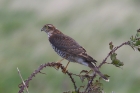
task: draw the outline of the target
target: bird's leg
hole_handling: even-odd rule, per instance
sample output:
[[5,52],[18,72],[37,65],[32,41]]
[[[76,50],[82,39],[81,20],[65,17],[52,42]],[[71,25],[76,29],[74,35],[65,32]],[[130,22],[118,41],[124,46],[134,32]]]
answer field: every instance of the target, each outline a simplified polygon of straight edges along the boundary
[[58,61],[57,62],[57,63],[61,63],[64,59],[64,58]]
[[69,60],[66,66],[62,71],[64,73],[66,73],[68,71],[66,70],[70,62]]
[[[64,58],[60,60],[55,63],[61,63],[64,59]],[[54,67],[57,71],[58,70],[60,66],[56,66]]]

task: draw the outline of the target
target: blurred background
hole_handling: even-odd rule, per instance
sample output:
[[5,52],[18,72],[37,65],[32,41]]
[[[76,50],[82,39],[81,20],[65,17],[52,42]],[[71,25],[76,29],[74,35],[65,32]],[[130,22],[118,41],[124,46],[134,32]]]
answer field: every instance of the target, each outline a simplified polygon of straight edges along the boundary
[[[61,59],[53,50],[48,42],[48,38],[46,33],[40,31],[44,24],[51,23],[64,33],[70,36],[76,40],[81,45],[85,48],[90,55],[98,61],[97,65],[106,57],[110,50],[108,44],[112,41],[115,46],[119,45],[124,42],[129,40],[131,36],[136,34],[136,30],[140,28],[140,0],[78,0],[74,1],[70,0],[0,0],[0,93],[17,93],[19,89],[17,85],[21,83],[21,80],[19,76],[16,68],[19,68],[24,79],[27,79],[28,76],[43,63],[57,61]],[[114,67],[113,65],[104,65],[101,69],[102,73],[110,75],[110,82],[108,83],[102,80],[105,93],[110,93],[113,91],[116,93],[138,93],[140,90],[139,85],[140,87],[140,67],[140,56],[139,58],[140,53],[133,51],[131,47],[127,46],[124,46],[117,51],[118,59],[124,62],[124,66],[121,68]],[[38,74],[30,83],[29,90],[32,93],[61,93],[70,90],[74,90],[73,85],[71,81],[68,76],[63,74],[60,70],[58,71],[53,68],[47,68],[42,71],[47,75],[42,74]],[[70,63],[68,70],[78,75],[80,71],[84,69],[86,70],[90,70],[89,68],[75,63]],[[76,83],[79,88],[80,85],[84,85],[87,83],[82,83],[78,77],[75,77]],[[62,64],[66,65],[67,61],[65,60]],[[107,60],[110,62],[110,59]]]

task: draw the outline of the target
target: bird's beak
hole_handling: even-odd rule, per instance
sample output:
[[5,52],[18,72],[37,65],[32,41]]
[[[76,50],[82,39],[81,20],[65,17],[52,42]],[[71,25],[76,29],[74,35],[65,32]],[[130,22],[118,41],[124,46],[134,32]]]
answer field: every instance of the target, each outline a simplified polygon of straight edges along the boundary
[[44,31],[43,27],[41,30],[42,31]]

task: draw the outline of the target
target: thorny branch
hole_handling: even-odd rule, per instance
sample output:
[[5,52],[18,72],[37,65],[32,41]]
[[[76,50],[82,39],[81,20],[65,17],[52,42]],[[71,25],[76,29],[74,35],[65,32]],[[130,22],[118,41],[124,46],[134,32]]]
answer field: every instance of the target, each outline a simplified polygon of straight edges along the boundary
[[[106,63],[106,61],[110,55],[116,51],[118,49],[124,45],[129,45],[131,43],[128,41],[126,42],[125,42],[120,45],[116,47],[108,53],[108,54],[105,58],[100,64],[98,67],[99,68],[101,68],[102,65]],[[91,80],[89,81],[85,90],[85,92],[86,92],[92,83],[92,82],[96,75],[96,73],[94,73]]]
[[98,67],[99,68],[101,68],[102,65],[106,63],[107,58],[118,49],[124,45],[129,45],[131,43],[128,41],[126,42],[125,42],[120,45],[116,47],[108,53],[107,57],[104,59]]
[[[61,70],[64,70],[64,66],[61,65],[63,64],[53,62],[49,63],[41,64],[40,67],[31,74],[29,78],[28,76],[28,79],[24,81],[25,83],[26,84],[21,83],[19,86],[20,89],[18,93],[23,93],[24,89],[27,87],[28,88],[29,87],[29,83],[33,78],[34,76],[35,78],[36,74],[41,73],[41,69],[42,71],[45,67],[49,66],[47,67],[52,67],[57,66],[61,68]],[[66,74],[68,74],[71,79],[72,82],[74,86],[76,92],[77,87],[73,77],[72,78],[72,73],[71,73],[67,71]]]
[[88,83],[86,88],[84,92],[86,93],[87,89],[89,88],[92,83],[93,80],[96,76],[96,74],[95,71],[91,79]]
[[[69,76],[71,79],[71,80],[73,83],[75,90],[76,92],[77,87],[73,77],[72,76],[73,74],[69,72],[68,73],[68,69],[66,72]],[[61,65],[61,70],[64,70],[65,68],[65,67]]]

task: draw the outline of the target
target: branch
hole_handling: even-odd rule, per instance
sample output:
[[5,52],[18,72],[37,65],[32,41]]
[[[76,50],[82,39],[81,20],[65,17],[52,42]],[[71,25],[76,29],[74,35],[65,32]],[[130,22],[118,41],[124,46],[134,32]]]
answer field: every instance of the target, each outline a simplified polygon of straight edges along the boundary
[[130,41],[126,41],[128,42],[125,42],[111,50],[108,54],[106,58],[102,61],[98,67],[99,68],[104,64],[105,64],[107,59],[111,54],[124,45],[129,45],[130,43]]
[[[64,66],[61,65],[63,64],[52,62],[50,63],[41,64],[40,67],[31,74],[29,78],[28,76],[28,79],[24,81],[26,83],[21,83],[19,86],[20,89],[18,93],[23,93],[24,89],[27,87],[28,88],[29,87],[29,83],[32,79],[32,78],[36,76],[36,74],[41,73],[41,69],[42,71],[45,67],[49,66],[47,67],[53,67],[57,66],[61,68],[62,72],[65,68]],[[76,92],[77,87],[75,83],[74,78],[73,79],[72,74],[67,71],[66,73],[68,74],[71,79],[72,82],[74,86]]]
[[[69,76],[70,77],[72,82],[74,86],[75,92],[77,88],[77,87],[73,77],[72,76],[73,74],[67,71],[66,72]],[[61,67],[60,65],[62,72],[65,68],[65,67],[61,65]]]
[[[100,64],[98,67],[99,68],[101,68],[102,65],[106,63],[106,61],[110,55],[120,48],[121,47],[125,45],[130,45],[130,42],[128,41],[126,42],[125,42],[111,50],[106,57]],[[92,83],[92,82],[96,75],[96,73],[94,73],[92,78],[88,83],[86,88],[85,91],[86,92]]]
[[96,74],[95,71],[91,79],[88,83],[86,88],[84,92],[86,93],[86,92],[92,83],[93,80],[96,76]]
[[77,87],[73,77],[72,78],[72,74],[68,72],[67,73],[71,79],[71,80],[73,83],[75,91],[77,91]]

